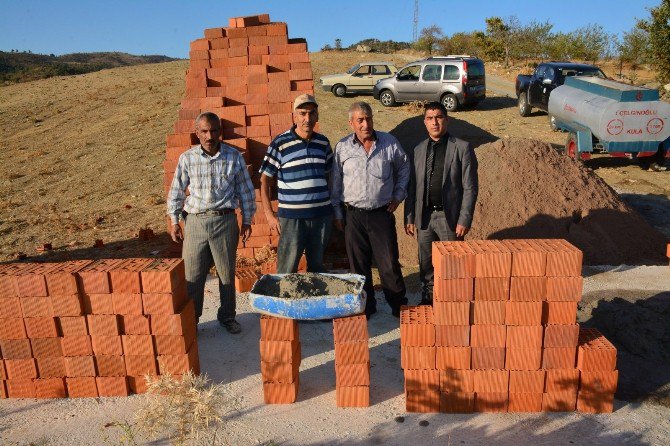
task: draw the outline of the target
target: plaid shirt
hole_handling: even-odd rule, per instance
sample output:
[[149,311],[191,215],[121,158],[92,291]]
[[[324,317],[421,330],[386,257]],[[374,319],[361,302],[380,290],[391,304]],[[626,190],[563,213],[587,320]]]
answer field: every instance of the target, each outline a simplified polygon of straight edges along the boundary
[[[213,156],[209,155],[198,145],[180,155],[178,163],[167,198],[167,212],[173,224],[178,223],[182,209],[189,213],[194,213],[240,207],[242,211],[242,223],[249,226],[256,210],[255,199],[255,192],[242,155],[235,149],[221,142],[219,151]],[[188,186],[190,195],[186,196],[185,191]]]

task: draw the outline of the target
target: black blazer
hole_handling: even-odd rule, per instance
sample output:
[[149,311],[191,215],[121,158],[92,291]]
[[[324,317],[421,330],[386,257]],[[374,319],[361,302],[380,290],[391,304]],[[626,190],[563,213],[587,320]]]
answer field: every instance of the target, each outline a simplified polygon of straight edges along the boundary
[[[474,209],[478,193],[478,165],[475,153],[469,143],[448,134],[442,183],[443,191],[443,206],[447,222],[451,230],[455,231],[456,225],[459,224],[467,228],[471,227]],[[426,155],[428,138],[417,145],[408,155],[410,159],[410,178],[408,188],[408,193],[404,206],[405,224],[414,224],[421,229],[426,229],[423,220],[425,189]]]

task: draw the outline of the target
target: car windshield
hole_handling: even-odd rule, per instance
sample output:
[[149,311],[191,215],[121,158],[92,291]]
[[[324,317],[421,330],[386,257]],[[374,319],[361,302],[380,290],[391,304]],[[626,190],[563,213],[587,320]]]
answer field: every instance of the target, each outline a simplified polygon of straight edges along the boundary
[[569,68],[565,68],[559,69],[559,76],[562,78],[573,76],[593,76],[598,77],[603,79],[607,79],[607,77],[600,69],[596,67],[590,68],[581,68],[577,69]]
[[356,64],[356,65],[350,68],[347,72],[347,74],[351,74],[353,73],[360,68],[361,65],[360,64]]

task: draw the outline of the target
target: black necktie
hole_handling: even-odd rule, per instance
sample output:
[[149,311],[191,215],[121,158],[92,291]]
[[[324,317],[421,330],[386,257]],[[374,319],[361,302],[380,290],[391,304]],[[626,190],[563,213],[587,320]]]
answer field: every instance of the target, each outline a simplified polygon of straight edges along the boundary
[[435,143],[431,140],[428,145],[428,152],[426,162],[426,194],[427,198],[426,203],[430,202],[429,201],[431,180],[433,172],[434,156],[434,147]]

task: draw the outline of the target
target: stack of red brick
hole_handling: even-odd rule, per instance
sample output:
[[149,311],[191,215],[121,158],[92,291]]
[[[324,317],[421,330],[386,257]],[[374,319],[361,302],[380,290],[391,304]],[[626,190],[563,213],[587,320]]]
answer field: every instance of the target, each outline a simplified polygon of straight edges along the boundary
[[141,393],[146,390],[144,375],[174,374],[180,375],[190,370],[199,373],[199,364],[193,303],[186,296],[183,261],[177,259],[126,259],[34,264],[22,263],[3,265],[0,269],[0,390],[3,397],[18,398],[34,398],[124,396],[132,392]]
[[577,303],[581,299],[582,285],[581,271],[582,253],[565,240],[531,240],[437,242],[433,244],[433,261],[435,269],[434,307],[404,307],[401,316],[401,350],[405,379],[408,411],[429,412],[506,412],[565,411],[610,412],[618,377],[615,347],[595,330],[581,330],[576,322]]
[[260,323],[261,327],[260,352],[261,364],[261,373],[263,384],[264,400],[266,404],[289,404],[296,402],[299,386],[299,369],[301,361],[301,348],[299,338],[299,327],[296,320],[261,315]]
[[333,320],[335,355],[336,387],[336,398],[338,407],[369,407],[370,395],[370,362],[368,341],[367,318],[363,315],[338,318]]
[[[230,18],[228,27],[205,29],[203,38],[190,42],[190,66],[185,76],[186,90],[173,131],[167,138],[164,185],[168,191],[180,155],[198,142],[194,129],[194,120],[200,112],[209,111],[216,113],[222,120],[222,141],[238,149],[243,155],[255,186],[259,187],[259,176],[257,172],[272,138],[292,127],[292,102],[298,95],[306,93],[313,94],[313,76],[306,41],[299,38],[289,39],[287,23],[271,22],[268,13],[256,16]],[[267,245],[277,246],[277,234],[271,234],[262,212],[255,214],[253,236],[242,248],[254,249]],[[246,252],[244,256],[253,259],[253,253]],[[257,190],[256,199],[261,200]]]

